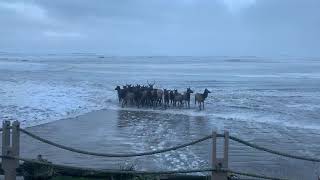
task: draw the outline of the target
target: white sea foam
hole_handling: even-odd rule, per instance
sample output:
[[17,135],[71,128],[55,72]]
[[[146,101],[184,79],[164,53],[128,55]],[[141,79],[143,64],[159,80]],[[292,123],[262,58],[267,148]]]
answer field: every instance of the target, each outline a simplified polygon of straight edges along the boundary
[[278,73],[274,74],[241,74],[233,75],[237,77],[252,78],[298,78],[309,78],[316,79],[320,78],[320,74],[318,73]]
[[[207,116],[215,118],[222,118],[226,121],[242,121],[260,123],[266,123],[285,126],[312,129],[320,129],[320,126],[316,124],[307,124],[304,122],[294,122],[282,119],[277,119],[276,115],[266,115],[262,116],[257,113],[252,113],[242,112],[224,114],[220,113],[211,112],[210,108],[214,108],[211,106],[203,111],[199,111],[197,108],[192,106],[191,109],[184,108],[166,109],[150,109],[129,107],[121,108],[117,101],[115,93],[110,90],[95,88],[84,83],[79,86],[72,86],[64,84],[55,83],[26,81],[21,83],[6,81],[1,81],[0,96],[2,100],[1,107],[1,113],[0,118],[6,120],[20,120],[23,126],[32,126],[61,119],[77,116],[94,110],[105,109],[118,110],[141,111],[165,114],[195,116]],[[296,105],[286,105],[290,108],[301,108],[309,110],[319,109],[320,107],[315,105],[313,106],[306,104],[300,104]],[[246,109],[250,109],[249,105]]]
[[127,107],[121,108],[120,105],[112,104],[114,105],[110,105],[107,109],[118,110],[137,111],[148,112],[166,114],[179,115],[196,116],[206,116],[208,112],[204,111],[200,111],[197,109],[193,108],[187,109],[189,108],[170,108],[170,107],[167,109],[161,108],[157,109],[149,108],[145,108]]
[[0,70],[4,70],[19,71],[30,71],[39,70],[43,70],[47,68],[47,66],[46,64],[30,62],[1,62],[0,60]]
[[218,128],[223,129],[223,125],[225,121],[232,122],[246,122],[258,124],[262,123],[263,124],[267,124],[282,127],[292,128],[305,129],[316,130],[320,130],[320,125],[316,123],[311,123],[299,122],[291,120],[285,120],[276,115],[266,115],[262,116],[257,113],[243,113],[237,112],[239,113],[218,114],[220,113],[214,114],[209,114],[214,118],[220,119],[222,120],[218,122],[221,124],[217,124],[217,121],[212,121]]
[[304,110],[312,111],[317,110],[317,111],[320,110],[320,105],[316,104],[305,104],[301,103],[299,104],[291,104],[285,105],[289,108],[291,108],[301,110],[301,109]]
[[[284,81],[280,81],[275,84],[269,84],[262,81],[243,84],[244,81],[233,81],[232,77],[236,76],[240,79],[250,77],[268,78],[283,77],[303,77],[314,78],[318,77],[319,73],[291,72],[265,72],[253,71],[248,73],[246,67],[256,67],[255,62],[243,62],[235,70],[234,65],[223,61],[211,62],[208,57],[204,60],[196,60],[191,57],[175,58],[170,57],[152,58],[152,61],[148,58],[133,57],[126,59],[121,57],[94,60],[79,56],[51,56],[44,59],[39,58],[35,59],[21,60],[14,58],[7,58],[0,60],[0,100],[0,118],[5,119],[17,119],[23,121],[24,126],[30,126],[78,115],[98,109],[111,109],[115,110],[122,109],[118,106],[114,84],[137,83],[157,79],[157,87],[176,88],[180,90],[190,86],[197,92],[201,92],[206,86],[214,91],[205,102],[207,107],[204,111],[200,111],[192,104],[192,109],[150,109],[122,108],[131,111],[151,111],[155,113],[161,113],[192,116],[203,116],[214,117],[223,116],[227,119],[235,121],[244,121],[260,123],[280,124],[284,126],[290,126],[314,128],[318,127],[317,122],[304,120],[298,121],[290,121],[291,117],[279,118],[277,113],[279,108],[286,108],[284,114],[295,115],[295,110],[307,110],[313,113],[319,110],[318,103],[320,99],[319,91],[313,89],[317,84],[313,81],[305,87],[286,85]],[[309,67],[308,72],[314,72],[315,65]],[[278,67],[279,63],[274,64],[268,63],[270,67]],[[189,58],[190,63],[185,64],[185,58]],[[198,71],[189,71],[195,67]],[[171,67],[166,66],[170,61]],[[298,103],[289,103],[293,100]],[[225,71],[231,75],[226,76]],[[197,76],[184,76],[193,74]],[[236,113],[229,113],[236,110]]]
[[21,121],[23,126],[31,126],[66,118],[73,117],[95,110],[105,108],[111,95],[100,89],[86,88],[86,85],[78,86],[69,86],[65,84],[42,82],[38,82],[28,81],[20,83],[4,81],[1,81],[0,93],[1,105],[1,113],[0,118],[6,120],[17,120]]

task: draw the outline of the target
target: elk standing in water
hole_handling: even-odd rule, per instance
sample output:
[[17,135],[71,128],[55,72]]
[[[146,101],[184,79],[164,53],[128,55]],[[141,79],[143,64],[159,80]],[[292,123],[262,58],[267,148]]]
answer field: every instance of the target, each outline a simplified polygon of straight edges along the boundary
[[204,93],[200,94],[202,93],[196,93],[195,96],[195,105],[198,101],[199,105],[199,109],[201,110],[201,103],[202,105],[202,109],[204,109],[204,102],[207,97],[208,97],[208,93],[212,93],[207,89],[206,90],[205,88]]
[[170,103],[173,107],[174,103],[174,91],[170,90],[169,95]]
[[175,88],[174,93],[174,106],[177,106],[177,102],[178,104],[179,107],[183,106],[183,95],[179,93],[178,92]]
[[124,89],[121,89],[120,86],[118,86],[114,89],[117,91],[119,103],[122,101],[125,96],[125,92]]
[[151,83],[148,82],[149,88],[151,89],[152,93],[152,99],[151,97],[152,105],[153,107],[157,107],[159,105],[160,107],[163,101],[163,91],[162,89],[158,89],[154,88],[155,82],[151,84]]
[[155,93],[155,105],[157,108],[157,105],[161,106],[163,102],[163,90],[161,89],[154,89]]
[[183,99],[186,103],[186,105],[189,109],[190,107],[190,96],[192,92],[193,94],[193,91],[189,88],[187,88],[187,90],[183,95]]
[[134,92],[133,94],[131,85],[125,85],[127,86],[123,86],[123,92],[124,94],[122,100],[122,107],[123,107],[129,104],[130,105],[132,105],[134,100]]
[[168,90],[166,89],[164,89],[164,104],[165,108],[169,107],[169,106],[170,96],[169,98],[170,95]]
[[135,98],[134,100],[137,107],[137,108],[141,108],[139,107],[143,104],[141,104],[141,99],[143,94],[142,93],[141,87],[140,85],[136,85],[134,89],[134,98]]

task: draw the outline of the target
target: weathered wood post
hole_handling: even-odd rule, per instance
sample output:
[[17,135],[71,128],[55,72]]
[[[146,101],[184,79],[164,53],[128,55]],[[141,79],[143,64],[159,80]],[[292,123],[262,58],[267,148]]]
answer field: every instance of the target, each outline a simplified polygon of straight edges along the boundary
[[[20,123],[17,121],[13,122],[11,127],[10,121],[5,121],[3,122],[2,143],[2,155],[4,156],[8,156],[17,157],[19,156],[20,136],[19,129]],[[19,166],[19,160],[11,158],[8,158],[2,157],[2,169],[4,170],[4,174],[5,180],[16,180],[16,170]],[[12,136],[11,133],[11,128],[12,130]]]
[[228,169],[228,159],[229,139],[229,135],[228,131],[225,131],[224,134],[224,149],[223,156],[222,158],[218,158],[217,155],[217,133],[215,132],[212,133],[212,168],[216,170],[218,170],[216,171],[212,171],[211,180],[227,180],[228,178],[228,173],[225,171],[219,171],[220,170],[224,169],[224,170]]

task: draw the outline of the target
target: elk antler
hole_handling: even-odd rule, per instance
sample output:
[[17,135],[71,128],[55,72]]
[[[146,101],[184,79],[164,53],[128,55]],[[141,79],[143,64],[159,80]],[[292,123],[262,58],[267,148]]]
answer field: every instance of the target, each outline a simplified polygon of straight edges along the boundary
[[154,86],[155,84],[155,80],[153,84],[152,84],[147,81],[148,85],[150,86]]

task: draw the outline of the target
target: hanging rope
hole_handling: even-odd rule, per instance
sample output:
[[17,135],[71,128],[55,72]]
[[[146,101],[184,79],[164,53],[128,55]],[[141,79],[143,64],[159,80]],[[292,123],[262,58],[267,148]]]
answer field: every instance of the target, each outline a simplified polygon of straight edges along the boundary
[[[169,148],[158,150],[151,151],[147,152],[138,153],[124,154],[111,154],[103,153],[91,152],[70,147],[56,143],[40,137],[24,129],[18,129],[22,132],[31,137],[40,141],[59,148],[73,152],[90,155],[96,156],[107,157],[132,157],[150,155],[162,153],[179,149],[196,144],[198,143],[209,139],[212,138],[212,135],[209,135],[194,141],[176,146]],[[257,145],[241,139],[233,136],[229,136],[230,139],[237,142],[253,148],[273,154],[290,158],[314,162],[320,162],[320,159],[316,158],[306,157],[294,155],[278,151],[277,151],[263,147]],[[222,134],[217,134],[217,137],[224,137],[224,135]]]
[[267,152],[273,154],[290,158],[302,160],[314,162],[320,162],[320,159],[316,158],[306,157],[294,155],[282,152],[277,151],[263,147],[257,145],[241,139],[233,136],[229,136],[230,139],[237,142],[253,148],[259,150]]
[[198,143],[209,139],[212,138],[212,135],[209,135],[194,141],[176,146],[169,148],[158,150],[151,151],[147,152],[138,153],[124,154],[111,154],[103,153],[91,152],[83,150],[77,149],[63,145],[56,143],[40,137],[24,129],[18,129],[22,132],[29,136],[42,142],[59,148],[73,152],[79,153],[82,154],[97,156],[104,157],[134,157],[141,156],[152,155],[162,153],[179,149],[196,144]]
[[24,158],[15,157],[7,156],[0,155],[1,158],[15,159],[26,162],[49,166],[53,168],[57,168],[61,169],[62,168],[67,169],[71,169],[83,171],[87,171],[99,173],[107,173],[122,174],[143,175],[150,175],[181,174],[195,173],[202,172],[224,172],[241,175],[243,176],[259,178],[265,179],[278,180],[288,180],[286,179],[273,177],[261,175],[256,175],[258,174],[240,172],[226,169],[214,169],[210,168],[196,169],[179,170],[169,171],[142,171],[114,170],[107,170],[97,169],[78,167],[74,166],[70,166],[55,164],[49,162],[30,159]]

